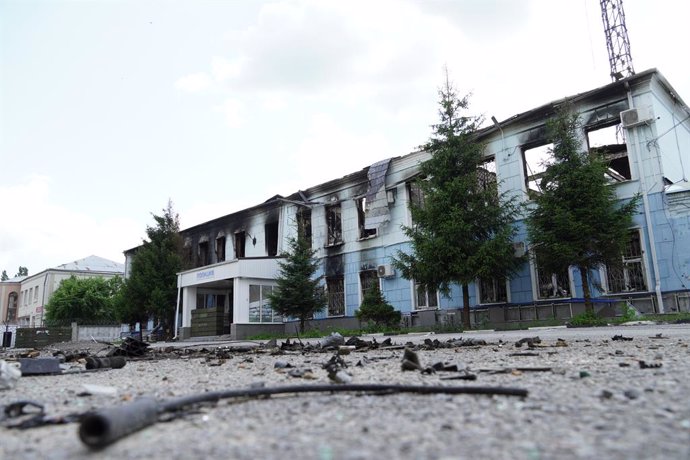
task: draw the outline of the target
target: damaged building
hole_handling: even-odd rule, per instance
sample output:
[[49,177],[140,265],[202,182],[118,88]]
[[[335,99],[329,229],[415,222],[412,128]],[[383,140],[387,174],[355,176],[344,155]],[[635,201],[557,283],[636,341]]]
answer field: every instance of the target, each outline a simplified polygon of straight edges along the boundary
[[[261,332],[294,331],[295,323],[273,313],[266,297],[275,286],[281,252],[287,248],[287,240],[299,231],[308,237],[320,263],[328,307],[312,321],[318,325],[357,328],[356,312],[367,290],[377,285],[409,326],[459,322],[463,302],[459,286],[452,287],[450,297],[442,296],[432,288],[402,278],[391,263],[398,251],[409,251],[411,246],[401,227],[412,225],[409,202],[424,200],[416,184],[420,163],[429,158],[425,151],[380,161],[365,169],[284,197],[276,196],[259,205],[181,231],[190,268],[178,275],[179,301],[178,330],[181,336],[230,334],[239,340]],[[690,168],[690,110],[655,68],[596,89],[544,105],[479,130],[478,139],[486,145],[486,180],[498,180],[500,190],[530,206],[531,197],[539,193],[539,180],[549,153],[545,124],[565,103],[580,116],[582,151],[595,149],[605,154],[608,164],[607,178],[621,201],[640,193],[642,197],[619,268],[601,267],[593,276],[598,309],[611,309],[625,300],[643,312],[690,311],[690,189],[685,168]],[[545,273],[539,269],[539,261],[531,257],[513,279],[479,279],[470,287],[473,321],[508,322],[570,317],[584,310],[578,270],[570,269],[560,273]],[[530,253],[524,223],[517,220],[518,237],[514,243],[516,255]],[[134,251],[127,251],[128,263]]]

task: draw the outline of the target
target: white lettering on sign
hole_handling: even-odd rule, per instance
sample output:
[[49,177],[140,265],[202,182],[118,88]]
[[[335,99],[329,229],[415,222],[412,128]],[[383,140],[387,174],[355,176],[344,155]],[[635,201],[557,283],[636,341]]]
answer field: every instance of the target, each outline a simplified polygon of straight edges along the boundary
[[196,276],[197,280],[214,278],[214,270],[205,270],[207,271],[202,271],[197,273]]

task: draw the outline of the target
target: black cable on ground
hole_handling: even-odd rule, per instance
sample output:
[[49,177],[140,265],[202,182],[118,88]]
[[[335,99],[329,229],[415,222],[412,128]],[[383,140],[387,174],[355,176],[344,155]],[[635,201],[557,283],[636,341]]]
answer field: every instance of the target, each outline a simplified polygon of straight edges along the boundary
[[128,404],[87,414],[82,418],[79,433],[81,441],[92,449],[100,449],[132,433],[157,422],[159,414],[178,410],[188,406],[204,402],[215,402],[222,399],[267,396],[279,394],[289,394],[325,392],[329,393],[360,392],[379,394],[408,393],[427,394],[471,394],[513,396],[524,397],[528,395],[528,391],[520,388],[476,386],[439,386],[380,384],[345,384],[339,385],[319,384],[317,385],[296,385],[277,387],[265,387],[211,392],[179,398],[168,401],[160,402],[152,398],[140,398]]

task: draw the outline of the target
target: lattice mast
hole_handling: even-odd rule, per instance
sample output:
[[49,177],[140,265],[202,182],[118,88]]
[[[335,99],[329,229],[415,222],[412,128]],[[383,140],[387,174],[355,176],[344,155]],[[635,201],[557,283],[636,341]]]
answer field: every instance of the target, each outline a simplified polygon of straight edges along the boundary
[[625,20],[625,16],[623,8],[623,0],[600,0],[602,18],[607,44],[612,81],[617,81],[621,79],[635,74],[633,66],[629,40]]

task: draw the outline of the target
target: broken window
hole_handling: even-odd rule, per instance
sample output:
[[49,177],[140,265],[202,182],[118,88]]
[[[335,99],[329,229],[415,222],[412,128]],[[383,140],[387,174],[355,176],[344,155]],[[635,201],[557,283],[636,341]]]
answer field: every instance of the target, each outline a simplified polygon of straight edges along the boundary
[[360,272],[360,278],[361,292],[360,303],[364,298],[367,292],[374,288],[379,286],[378,274],[376,270],[368,270]]
[[340,203],[335,205],[329,206],[326,207],[327,233],[327,246],[339,244],[343,242],[342,237],[342,224],[341,207]]
[[193,257],[192,242],[190,238],[186,238],[184,242],[183,251],[183,261],[185,267],[191,267],[193,263]]
[[416,309],[427,309],[438,308],[438,294],[437,290],[433,287],[423,284],[419,283],[415,283],[416,301]]
[[274,286],[268,285],[259,285],[249,284],[249,322],[256,323],[282,322],[282,316],[281,316],[274,312],[270,305],[268,297],[272,292]]
[[567,268],[557,273],[549,273],[539,269],[538,263],[535,263],[535,268],[537,280],[537,293],[538,299],[563,298],[570,297],[570,283],[569,272]]
[[479,296],[481,304],[492,303],[503,303],[507,302],[507,295],[506,280],[503,278],[491,278],[485,279],[483,278],[479,280]]
[[200,241],[198,248],[198,257],[199,265],[203,266],[210,264],[209,257],[209,245],[207,240],[203,240],[205,241]]
[[279,226],[277,220],[276,222],[266,223],[265,226],[265,240],[266,252],[269,257],[276,257],[278,250],[278,230]]
[[409,196],[409,201],[410,205],[419,208],[424,208],[425,199],[424,194],[421,188],[418,179],[407,183],[408,192]]
[[16,292],[11,292],[8,297],[8,307],[6,319],[8,322],[12,322],[16,321],[17,316],[17,312],[18,296]]
[[477,172],[478,176],[478,181],[481,188],[485,190],[495,188],[497,183],[497,174],[495,157],[492,156],[486,159],[480,164]]
[[356,200],[357,214],[358,212],[358,218],[359,238],[363,239],[371,237],[376,236],[378,230],[374,229],[369,229],[365,228],[366,202],[366,196]]
[[607,179],[611,183],[615,183],[625,181],[631,179],[631,171],[627,151],[627,147],[624,132],[620,123],[614,124],[587,131],[587,137],[590,153],[600,154],[607,164],[608,168],[605,174]]
[[336,277],[330,277],[326,279],[328,306],[328,316],[345,316],[345,307],[344,276],[338,276]]
[[225,236],[221,236],[216,239],[216,250],[215,248],[216,256],[216,261],[219,262],[224,262],[225,260],[226,246],[226,240]]
[[312,240],[311,210],[312,209],[300,207],[297,212],[297,229],[299,238],[305,238],[311,248]]
[[639,230],[632,230],[629,239],[621,256],[621,266],[616,266],[606,267],[608,290],[609,293],[619,293],[626,292],[647,291],[647,284],[645,278],[642,254],[643,254]]
[[527,191],[530,196],[535,193],[541,193],[541,180],[547,168],[547,164],[553,160],[553,143],[547,144],[525,149],[523,151],[523,160],[525,176],[525,180]]
[[235,259],[245,258],[245,251],[246,231],[240,231],[235,233],[235,243],[234,247],[235,253]]

